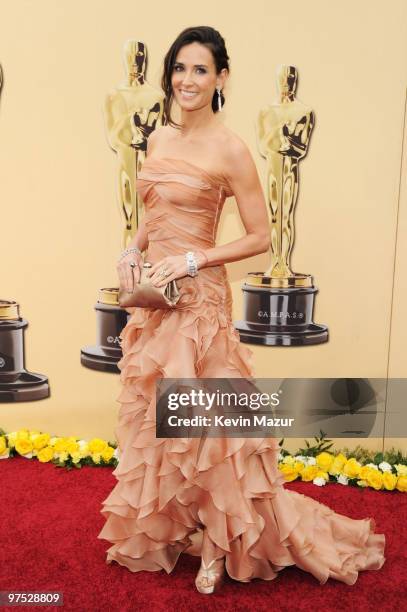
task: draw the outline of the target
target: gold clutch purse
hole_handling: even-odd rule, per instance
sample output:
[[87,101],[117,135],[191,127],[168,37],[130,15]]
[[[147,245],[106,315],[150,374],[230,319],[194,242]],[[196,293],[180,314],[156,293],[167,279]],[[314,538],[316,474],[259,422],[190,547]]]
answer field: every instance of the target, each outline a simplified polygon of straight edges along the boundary
[[132,289],[129,293],[126,288],[120,286],[118,298],[120,308],[134,307],[138,307],[164,309],[170,309],[176,305],[180,297],[180,294],[175,280],[170,281],[165,285],[160,287],[156,287],[151,283],[151,279],[147,277],[148,270],[152,267],[151,263],[145,262],[141,271],[139,282],[135,282],[134,267],[131,268],[132,271],[133,285]]

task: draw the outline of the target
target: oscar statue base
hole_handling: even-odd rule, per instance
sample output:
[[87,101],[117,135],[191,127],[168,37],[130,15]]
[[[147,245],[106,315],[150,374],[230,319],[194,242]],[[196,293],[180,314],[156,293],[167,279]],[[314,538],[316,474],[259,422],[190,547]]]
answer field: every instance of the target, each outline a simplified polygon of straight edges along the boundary
[[240,340],[245,343],[258,344],[269,346],[301,346],[318,344],[328,342],[328,328],[324,325],[313,323],[314,298],[318,290],[312,283],[312,277],[301,274],[296,275],[291,279],[276,279],[265,276],[261,273],[250,273],[247,278],[242,288],[244,295],[244,309],[243,320],[235,322],[234,325],[240,336]]
[[10,403],[40,400],[49,397],[50,393],[48,378],[43,374],[27,371],[25,367],[24,338],[24,332],[28,325],[28,321],[19,315],[19,305],[16,301],[0,299],[0,403]]
[[122,353],[119,336],[127,321],[128,313],[118,305],[118,288],[106,288],[100,290],[99,300],[95,306],[97,317],[97,333],[96,344],[91,346],[86,346],[81,349],[81,364],[88,368],[101,371],[116,373],[120,372],[117,363],[122,357]]
[[48,378],[44,375],[27,371],[23,371],[18,373],[13,383],[6,383],[0,382],[0,403],[10,403],[28,401],[34,401],[46,398],[50,396],[50,391],[48,382]]

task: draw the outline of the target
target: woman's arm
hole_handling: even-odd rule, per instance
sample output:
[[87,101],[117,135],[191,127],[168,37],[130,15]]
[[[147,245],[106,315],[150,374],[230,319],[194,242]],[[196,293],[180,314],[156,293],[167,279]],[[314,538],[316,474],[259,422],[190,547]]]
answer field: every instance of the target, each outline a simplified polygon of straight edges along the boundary
[[[227,169],[226,177],[230,185],[237,202],[241,219],[246,231],[246,236],[223,245],[196,252],[198,268],[216,265],[239,260],[267,251],[270,245],[270,239],[269,222],[266,203],[256,167],[248,148],[244,142],[237,138],[234,142],[228,154]],[[203,260],[206,256],[207,261]]]
[[[143,256],[137,252],[132,251],[123,256],[121,256],[117,264],[117,272],[120,280],[120,284],[126,287],[129,292],[133,284],[133,274],[136,282],[138,282],[140,278],[140,272],[143,261]],[[149,244],[148,234],[144,218],[142,218],[138,226],[136,233],[128,244],[127,249],[134,247],[138,248],[142,252],[146,250]],[[147,141],[147,148],[146,157],[151,151],[151,146],[155,132],[154,130],[150,135]],[[138,265],[133,272],[129,264],[134,263]]]
[[128,244],[127,248],[136,247],[142,252],[147,249],[149,243],[148,240],[148,236],[147,229],[145,225],[144,218],[139,222],[138,228],[135,234],[131,240]]

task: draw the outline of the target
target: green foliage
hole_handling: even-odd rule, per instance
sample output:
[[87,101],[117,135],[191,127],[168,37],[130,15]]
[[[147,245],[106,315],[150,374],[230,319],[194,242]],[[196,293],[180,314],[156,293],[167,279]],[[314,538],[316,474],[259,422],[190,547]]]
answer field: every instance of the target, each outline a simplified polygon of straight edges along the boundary
[[[316,436],[313,438],[316,440],[316,444],[312,446],[310,444],[307,440],[304,440],[307,448],[300,448],[295,454],[309,457],[313,457],[317,456],[320,452],[328,452],[333,445],[333,441],[325,438],[326,434],[320,429],[320,437]],[[282,453],[284,456],[290,454],[289,452],[283,449]],[[284,439],[281,441],[284,442]]]
[[353,449],[349,449],[348,447],[344,447],[338,451],[343,453],[347,457],[351,456],[353,457],[362,464],[374,462],[377,466],[383,461],[387,462],[392,465],[397,464],[402,464],[407,465],[407,455],[403,455],[401,451],[397,450],[393,447],[383,453],[367,449],[358,445]]

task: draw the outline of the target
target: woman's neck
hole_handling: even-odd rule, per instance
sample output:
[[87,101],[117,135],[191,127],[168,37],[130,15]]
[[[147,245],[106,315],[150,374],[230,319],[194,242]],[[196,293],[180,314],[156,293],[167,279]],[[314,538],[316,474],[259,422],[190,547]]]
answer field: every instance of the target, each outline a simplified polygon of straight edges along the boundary
[[184,137],[190,137],[200,133],[205,132],[219,124],[219,121],[215,114],[210,107],[206,107],[193,111],[189,111],[181,110],[181,128],[179,128],[180,135]]

